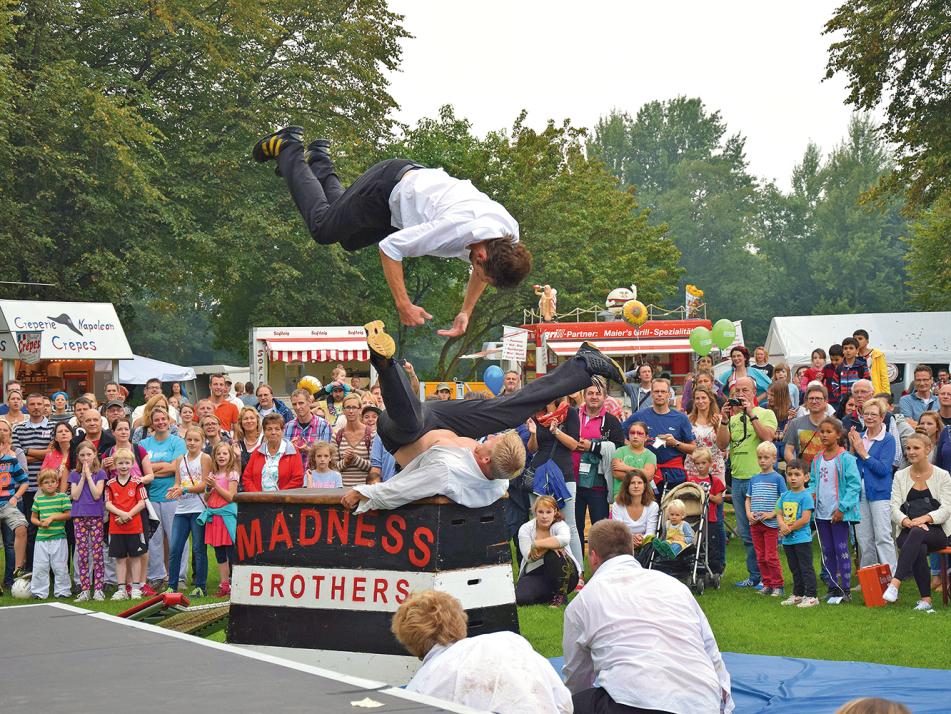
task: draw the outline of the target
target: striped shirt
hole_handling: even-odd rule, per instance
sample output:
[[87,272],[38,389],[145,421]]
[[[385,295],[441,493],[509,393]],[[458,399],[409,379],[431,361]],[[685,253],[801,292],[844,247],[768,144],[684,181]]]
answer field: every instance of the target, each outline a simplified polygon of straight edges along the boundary
[[[41,422],[35,424],[29,419],[17,425],[13,430],[13,444],[27,453],[29,449],[37,449],[48,450],[52,440],[53,424],[45,417]],[[33,462],[28,459],[27,467],[29,479],[28,491],[32,492],[37,491],[37,477],[42,465],[42,459]]]
[[[70,511],[72,507],[72,502],[66,493],[57,493],[50,496],[40,491],[35,497],[32,508],[32,512],[37,514],[39,520]],[[65,520],[54,521],[47,527],[39,527],[36,536],[36,541],[44,541],[65,538]]]

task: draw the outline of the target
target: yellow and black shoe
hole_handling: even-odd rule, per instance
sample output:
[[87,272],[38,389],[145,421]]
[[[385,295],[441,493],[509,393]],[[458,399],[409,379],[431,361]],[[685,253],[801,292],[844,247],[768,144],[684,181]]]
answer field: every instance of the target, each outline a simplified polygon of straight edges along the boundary
[[382,320],[377,320],[367,323],[364,327],[367,333],[367,343],[371,350],[382,357],[389,359],[395,354],[396,346],[393,338],[386,333],[384,324]]
[[302,144],[303,128],[298,126],[287,126],[264,137],[257,142],[252,151],[252,156],[257,163],[275,159],[279,156],[281,149],[291,143]]

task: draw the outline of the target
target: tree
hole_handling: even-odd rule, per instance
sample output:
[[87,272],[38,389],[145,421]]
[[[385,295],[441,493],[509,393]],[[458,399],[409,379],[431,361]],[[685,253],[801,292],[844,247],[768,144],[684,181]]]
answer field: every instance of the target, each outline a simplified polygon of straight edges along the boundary
[[928,206],[938,195],[951,190],[951,31],[951,15],[946,0],[845,0],[827,24],[824,33],[843,37],[830,44],[826,78],[842,71],[848,79],[848,101],[860,110],[870,111],[884,102],[886,119],[882,129],[885,139],[897,147],[897,172],[890,175],[885,187],[892,190],[906,188],[911,207]]
[[945,193],[912,224],[907,258],[908,272],[912,277],[909,283],[912,303],[921,309],[938,311],[951,309],[951,252],[947,249],[951,238],[951,193]]

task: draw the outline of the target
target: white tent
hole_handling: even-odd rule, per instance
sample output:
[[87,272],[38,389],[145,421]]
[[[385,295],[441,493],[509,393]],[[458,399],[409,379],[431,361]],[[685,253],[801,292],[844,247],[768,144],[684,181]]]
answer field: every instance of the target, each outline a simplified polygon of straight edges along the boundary
[[765,346],[772,362],[785,361],[793,366],[810,363],[812,349],[820,347],[827,351],[830,345],[840,343],[857,329],[864,329],[869,333],[871,346],[884,352],[888,363],[897,364],[937,363],[946,364],[951,360],[951,312],[910,312],[906,313],[884,313],[774,317],[771,322]]
[[191,367],[181,366],[133,354],[133,359],[121,361],[119,369],[119,381],[124,384],[131,384],[140,385],[145,384],[149,379],[157,378],[164,382],[189,382],[196,379],[195,371]]

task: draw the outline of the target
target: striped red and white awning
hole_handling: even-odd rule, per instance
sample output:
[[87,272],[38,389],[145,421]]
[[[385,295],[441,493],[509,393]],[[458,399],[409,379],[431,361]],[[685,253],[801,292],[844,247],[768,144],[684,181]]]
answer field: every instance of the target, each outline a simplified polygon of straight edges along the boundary
[[[594,345],[606,355],[615,356],[652,353],[689,353],[693,351],[688,339],[644,339],[642,340],[589,340]],[[583,341],[560,340],[556,341],[549,340],[547,344],[550,350],[559,356],[570,356],[576,353]]]
[[332,362],[369,361],[369,350],[364,338],[340,338],[328,340],[316,340],[312,339],[302,340],[298,338],[274,338],[266,340],[270,361],[295,362]]

